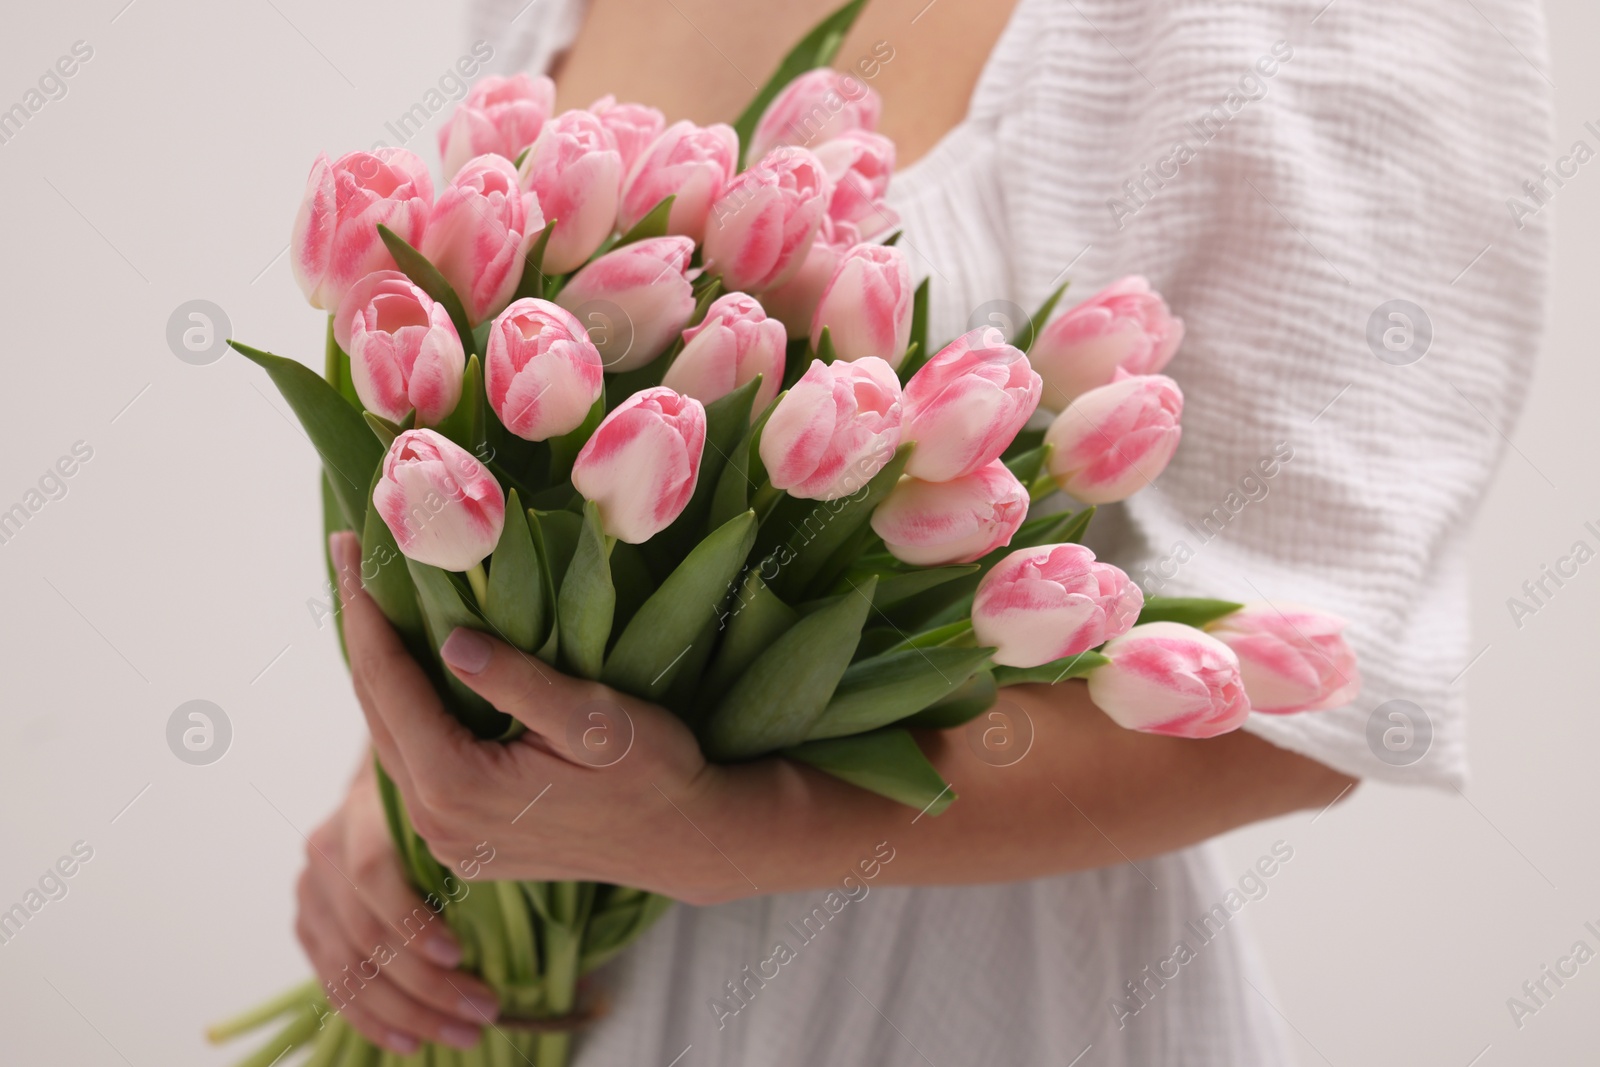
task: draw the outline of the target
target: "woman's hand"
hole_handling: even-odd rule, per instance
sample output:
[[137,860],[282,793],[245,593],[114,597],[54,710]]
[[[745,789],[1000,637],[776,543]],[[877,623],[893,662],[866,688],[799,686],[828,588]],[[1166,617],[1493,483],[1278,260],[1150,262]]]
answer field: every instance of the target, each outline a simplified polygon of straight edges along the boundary
[[462,957],[461,948],[434,905],[429,907],[408,885],[388,832],[370,761],[364,763],[343,803],[308,839],[307,864],[298,882],[296,933],[334,1007],[363,1036],[383,1048],[402,1054],[414,1051],[422,1039],[468,1049],[479,1043],[480,1028],[498,1015],[496,994],[476,977],[453,969]]
[[478,860],[470,876],[506,880],[595,880],[626,884],[694,902],[731,896],[729,880],[738,878],[698,829],[720,803],[725,774],[706,763],[688,727],[666,710],[590,682],[571,678],[506,644],[470,630],[456,630],[440,650],[448,665],[464,683],[528,727],[526,733],[508,743],[478,741],[447,712],[425,676],[359,582],[359,543],[347,532],[329,542],[340,578],[344,631],[355,687],[382,763],[402,793],[412,824],[440,862],[452,867]]
[[[380,758],[404,796],[415,827],[441,861],[452,864],[494,851],[476,875],[497,879],[596,880],[645,888],[692,903],[712,903],[744,896],[821,888],[884,852],[901,858],[880,865],[884,884],[963,884],[1024,879],[1127,862],[1181,848],[1249,822],[1334,801],[1354,783],[1342,774],[1241,731],[1198,742],[1124,730],[1093,706],[1082,683],[1008,688],[994,711],[964,728],[918,734],[923,750],[960,799],[933,818],[787,759],[769,758],[730,765],[707,765],[686,725],[664,709],[564,675],[486,635],[457,629],[440,650],[456,676],[496,707],[523,722],[529,731],[511,743],[478,742],[445,711],[427,679],[358,582],[359,545],[350,533],[333,538],[352,673]],[[1034,738],[1025,758],[997,760],[976,741],[997,714],[1027,725]]]

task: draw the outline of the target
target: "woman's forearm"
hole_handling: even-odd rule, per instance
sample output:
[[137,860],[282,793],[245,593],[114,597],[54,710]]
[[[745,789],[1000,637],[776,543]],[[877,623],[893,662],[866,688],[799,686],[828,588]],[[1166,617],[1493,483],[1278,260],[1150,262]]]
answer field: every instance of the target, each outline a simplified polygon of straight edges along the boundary
[[883,884],[945,884],[1013,881],[1131,861],[1187,846],[1246,823],[1331,802],[1354,781],[1341,773],[1241,731],[1203,742],[1124,731],[1092,706],[1081,683],[1006,689],[999,706],[1006,715],[1031,720],[1034,741],[1022,759],[1002,767],[968,739],[985,726],[922,734],[919,742],[960,798],[939,816],[922,814],[790,761],[767,760],[732,769],[704,801],[711,813],[705,831],[727,860],[724,898],[834,886],[886,843],[896,858],[877,875]]

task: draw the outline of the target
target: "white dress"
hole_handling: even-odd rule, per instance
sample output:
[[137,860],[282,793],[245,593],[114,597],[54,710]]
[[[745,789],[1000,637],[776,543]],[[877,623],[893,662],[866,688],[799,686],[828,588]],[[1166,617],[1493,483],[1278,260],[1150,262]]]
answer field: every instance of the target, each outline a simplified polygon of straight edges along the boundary
[[[1246,729],[1353,775],[1448,787],[1466,774],[1462,675],[1475,655],[1467,629],[1465,549],[1473,515],[1515,424],[1540,338],[1546,255],[1550,109],[1542,8],[1529,0],[1083,0],[1021,0],[978,83],[967,118],[890,188],[917,270],[932,277],[932,338],[951,338],[999,300],[1032,309],[1060,278],[1071,277],[1070,304],[1124,273],[1145,273],[1187,323],[1187,339],[1169,370],[1186,393],[1183,446],[1156,485],[1097,518],[1096,547],[1153,593],[1307,602],[1345,615],[1362,662],[1365,689],[1352,708],[1292,717],[1253,716]],[[613,1012],[581,1042],[580,1067],[755,1067],[780,1064],[991,1065],[1247,1067],[1288,1063],[1266,982],[1245,932],[1202,921],[1237,879],[1203,846],[1128,865],[1013,884],[946,888],[872,888],[803,941],[795,929],[825,900],[823,891],[675,909],[606,973]],[[474,0],[471,35],[495,46],[494,70],[543,69],[576,31],[578,0]],[[764,965],[780,939],[794,951],[789,963]]]

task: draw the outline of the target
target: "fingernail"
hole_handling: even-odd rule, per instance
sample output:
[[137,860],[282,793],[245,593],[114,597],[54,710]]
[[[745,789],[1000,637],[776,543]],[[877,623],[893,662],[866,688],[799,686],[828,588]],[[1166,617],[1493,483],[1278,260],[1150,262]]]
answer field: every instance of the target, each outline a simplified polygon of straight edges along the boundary
[[337,531],[329,536],[329,551],[337,571],[355,570],[359,568],[359,543],[354,534],[348,531]]
[[500,1006],[497,999],[480,995],[468,995],[463,996],[461,1008],[458,1013],[467,1019],[475,1022],[492,1021],[498,1017]]
[[479,1042],[482,1033],[479,1029],[455,1024],[448,1024],[441,1028],[440,1038],[443,1043],[459,1049],[469,1049],[475,1047]]
[[408,1055],[418,1049],[420,1043],[412,1036],[395,1031],[390,1031],[387,1036],[386,1045],[390,1051],[403,1055]]
[[454,968],[458,966],[462,958],[462,950],[458,944],[445,938],[437,937],[431,937],[423,943],[422,950],[431,960],[446,968]]
[[441,656],[448,665],[466,674],[478,674],[486,668],[491,658],[492,646],[488,639],[475,631],[464,628],[456,628],[441,647]]

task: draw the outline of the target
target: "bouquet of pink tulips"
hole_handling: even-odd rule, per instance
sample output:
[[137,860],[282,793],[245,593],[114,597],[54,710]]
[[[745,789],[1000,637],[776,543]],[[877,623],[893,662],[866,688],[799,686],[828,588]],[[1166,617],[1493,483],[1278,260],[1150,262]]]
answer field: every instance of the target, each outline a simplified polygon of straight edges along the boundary
[[[548,79],[485,78],[439,135],[448,184],[436,197],[426,164],[406,150],[382,148],[315,163],[293,232],[293,270],[312,305],[329,313],[325,374],[236,343],[279,387],[323,459],[327,527],[360,533],[363,582],[463,723],[482,739],[510,739],[517,727],[442,668],[437,650],[456,626],[490,631],[531,657],[673,709],[719,762],[780,754],[934,816],[956,799],[910,731],[960,726],[989,709],[999,686],[1086,677],[1092,701],[1124,727],[1201,738],[1237,728],[1251,709],[1284,714],[1347,703],[1358,677],[1338,619],[1314,611],[1144,597],[1124,573],[1077,543],[1097,504],[1122,500],[1160,473],[1179,443],[1182,393],[1161,371],[1180,343],[1183,325],[1141,278],[1128,278],[1052,321],[1059,290],[1011,337],[985,326],[934,350],[926,339],[927,285],[914,286],[885,198],[895,147],[875,131],[878,98],[855,78],[825,67],[862,3],[855,0],[803,39],[735,125],[666,124],[655,109],[609,100],[554,116]],[[576,980],[637,937],[671,902],[623,885],[499,882],[443,908],[473,968],[498,991],[509,1022],[473,1053],[428,1047],[405,1063],[562,1063],[579,1010]],[[277,1020],[283,1028],[246,1063],[267,1064],[306,1044],[313,1064],[371,1064],[380,1054],[337,1016],[342,991],[309,984],[213,1031],[222,1038]],[[379,778],[398,851],[419,891],[442,902],[449,882],[380,767]],[[1085,507],[1030,515],[1032,504],[1060,488]],[[1047,388],[1054,419],[1033,419]]]

